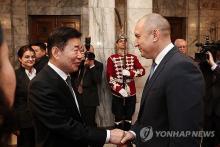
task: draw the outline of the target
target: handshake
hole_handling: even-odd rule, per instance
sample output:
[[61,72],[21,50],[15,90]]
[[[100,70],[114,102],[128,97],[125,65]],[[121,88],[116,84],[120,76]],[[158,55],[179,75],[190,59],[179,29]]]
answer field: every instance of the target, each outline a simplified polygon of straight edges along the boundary
[[128,131],[124,131],[119,129],[114,129],[110,131],[110,138],[109,143],[118,145],[118,147],[127,147],[128,143],[131,143],[128,141],[131,141],[135,139],[135,135],[132,133]]

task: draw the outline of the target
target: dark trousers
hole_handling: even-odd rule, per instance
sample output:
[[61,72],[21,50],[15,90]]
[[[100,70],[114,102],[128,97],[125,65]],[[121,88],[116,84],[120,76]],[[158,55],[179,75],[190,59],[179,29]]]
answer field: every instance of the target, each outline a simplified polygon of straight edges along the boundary
[[135,111],[136,99],[136,95],[134,96],[124,98],[122,97],[118,97],[113,95],[112,104],[112,112],[115,116],[115,123],[121,122],[114,127],[125,130],[129,130],[131,125],[131,123],[127,121],[131,121],[132,120],[132,116]]
[[35,145],[34,129],[35,128],[23,128],[19,130],[20,132],[19,136],[18,134],[17,143],[17,147],[34,147]]
[[204,131],[215,131],[215,136],[213,137],[207,137],[203,138],[203,140],[202,147],[220,147],[220,117],[215,115],[211,115],[213,116],[206,116],[205,119],[204,127]]
[[[84,106],[84,120],[86,124],[87,125],[91,127],[97,127],[97,125],[95,121],[96,110],[96,106]],[[90,145],[88,146],[90,147],[103,147],[104,144],[92,144]]]
[[84,111],[84,117],[85,123],[89,126],[93,127],[97,127],[97,125],[95,121],[96,107],[97,106],[85,106]]

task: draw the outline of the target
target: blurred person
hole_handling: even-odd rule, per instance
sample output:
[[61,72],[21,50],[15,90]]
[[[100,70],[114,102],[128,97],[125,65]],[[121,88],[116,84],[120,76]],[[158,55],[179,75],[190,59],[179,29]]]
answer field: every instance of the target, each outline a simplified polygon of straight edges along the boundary
[[16,84],[15,99],[14,105],[13,107],[16,119],[18,132],[17,135],[17,147],[34,147],[35,144],[34,131],[31,114],[27,104],[28,98],[27,100],[28,94],[28,87],[30,82],[36,75],[36,69],[33,67],[35,63],[35,53],[33,49],[29,45],[25,45],[20,48],[17,53],[19,62],[20,62],[20,66],[15,72],[16,76],[16,80],[17,86]]
[[[95,127],[97,126],[95,120],[96,108],[99,104],[98,85],[99,84],[100,84],[102,79],[103,65],[102,63],[94,59],[91,59],[85,58],[81,63],[78,71],[71,74],[73,80],[74,79],[76,80],[72,82],[78,92],[83,104],[85,113],[84,114],[86,124],[90,126]],[[94,53],[94,49],[91,45],[91,47],[89,50],[89,52]]]
[[136,90],[134,78],[143,76],[145,74],[145,70],[140,63],[136,56],[128,53],[126,49],[127,45],[127,38],[123,35],[119,35],[118,39],[116,41],[116,54],[111,55],[107,60],[107,76],[108,82],[111,88],[113,98],[112,101],[112,111],[115,116],[115,127],[118,128],[125,130],[129,130],[131,125],[132,117],[135,111],[136,99]]
[[80,42],[81,33],[75,29],[70,27],[62,27],[53,31],[50,35],[48,41],[48,46],[49,62],[34,79],[30,82],[29,91],[29,105],[33,117],[36,134],[36,146],[41,147],[59,147],[63,146],[67,147],[74,146],[87,147],[88,145],[110,143],[119,144],[124,134],[124,131],[118,129],[110,130],[100,129],[89,127],[85,124],[81,111],[81,106],[77,99],[77,97],[71,83],[70,73],[77,71],[82,59],[81,48],[81,40]]
[[16,84],[15,75],[13,68],[9,60],[8,49],[8,47],[5,41],[4,42],[3,31],[0,23],[0,146],[3,147],[7,147],[8,145],[8,140],[10,136],[10,135],[14,130],[14,122],[12,113],[10,108],[13,104],[14,100],[14,96],[15,88]]
[[[220,52],[218,49],[216,52],[212,54],[209,50],[207,53],[208,55],[207,62],[209,66],[202,70],[206,70],[203,73],[206,80],[206,96],[204,100],[205,106],[205,111],[204,130],[210,130],[215,131],[215,135],[214,138],[204,138],[203,145],[203,147],[216,147],[220,146],[220,90],[219,92],[220,86],[220,66],[219,62],[220,58]],[[214,54],[215,58],[213,56]]]
[[[95,119],[97,106],[99,105],[99,101],[98,88],[99,84],[101,84],[103,68],[103,64],[100,62],[91,57],[91,53],[94,53],[94,49],[93,46],[90,46],[89,50],[85,53],[86,57],[81,62],[78,71],[71,74],[71,78],[73,83],[73,87],[75,87],[75,91],[77,91],[77,95],[81,101],[83,108],[83,115],[85,122],[88,126],[94,127],[98,127],[97,126]],[[95,144],[94,147],[98,147],[103,146],[102,144]]]
[[[205,86],[202,74],[197,66],[188,58],[179,52],[177,48],[171,43],[170,32],[170,25],[166,19],[159,14],[152,13],[142,17],[137,23],[134,31],[136,39],[135,40],[135,46],[139,48],[141,54],[144,58],[153,60],[149,76],[146,82],[143,90],[139,113],[137,120],[129,132],[126,132],[125,136],[121,143],[124,143],[128,140],[135,140],[136,146],[139,147],[199,147],[200,145],[201,139],[190,135],[185,137],[175,135],[170,137],[156,136],[154,131],[173,131],[177,132],[184,131],[200,131],[202,128],[203,114],[202,103],[202,99],[204,95]],[[147,138],[150,132],[154,134],[154,135]]]
[[[4,95],[5,99],[6,102],[9,107],[11,107],[14,101],[14,97],[15,85],[16,85],[15,80],[15,76],[14,71],[9,59],[8,47],[6,43],[3,38],[3,31],[0,24],[0,43],[1,47],[0,62],[1,62],[0,67],[0,86],[2,90],[2,94]],[[11,78],[8,78],[9,77]]]
[[187,44],[186,40],[182,39],[176,39],[174,45],[175,43],[175,47],[176,45],[177,47],[181,53],[186,54],[187,54],[188,50]]
[[38,72],[40,72],[43,67],[48,63],[49,59],[46,52],[47,47],[46,49],[46,44],[42,42],[35,42],[31,44],[31,46],[34,50],[36,55],[36,61],[34,67],[37,71]]

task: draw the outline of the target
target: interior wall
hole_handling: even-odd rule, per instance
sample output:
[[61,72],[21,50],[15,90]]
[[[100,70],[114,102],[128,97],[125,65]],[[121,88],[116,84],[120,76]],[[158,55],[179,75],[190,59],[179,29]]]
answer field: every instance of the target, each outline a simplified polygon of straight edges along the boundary
[[169,0],[153,0],[153,11],[162,14],[163,16],[180,17],[186,17],[187,25],[186,31],[187,37],[186,37],[188,44],[189,49],[188,54],[193,57],[194,57],[194,53],[198,51],[196,47],[195,48],[195,43],[200,42],[204,42],[205,40],[205,36],[209,36],[211,40],[220,40],[220,4],[219,0],[175,0],[177,1]]
[[88,35],[89,30],[88,23],[89,25],[88,12],[88,0],[76,0],[72,1],[68,0],[48,0],[46,3],[45,0],[1,0],[0,3],[1,8],[0,11],[0,19],[5,29],[5,34],[10,50],[10,54],[11,60],[14,66],[17,66],[18,64],[16,57],[16,53],[19,48],[20,47],[28,43],[28,34],[29,36],[28,27],[28,15],[81,15],[81,31],[83,35],[82,38],[83,38]]

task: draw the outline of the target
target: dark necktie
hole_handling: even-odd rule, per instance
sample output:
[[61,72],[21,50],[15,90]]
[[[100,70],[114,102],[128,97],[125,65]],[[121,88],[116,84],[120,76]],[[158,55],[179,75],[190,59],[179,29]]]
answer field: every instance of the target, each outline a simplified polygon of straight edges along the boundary
[[152,76],[155,70],[156,65],[157,65],[153,59],[153,62],[151,66],[149,77],[149,79],[148,77],[149,81]]
[[66,82],[70,90],[72,95],[74,98],[75,103],[80,114],[80,111],[77,99],[76,98],[75,92],[73,90],[71,82],[71,77],[69,76],[67,76]]

